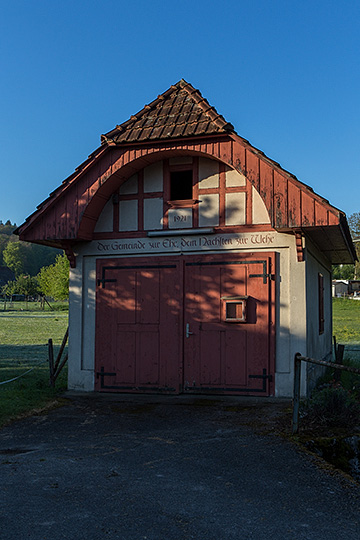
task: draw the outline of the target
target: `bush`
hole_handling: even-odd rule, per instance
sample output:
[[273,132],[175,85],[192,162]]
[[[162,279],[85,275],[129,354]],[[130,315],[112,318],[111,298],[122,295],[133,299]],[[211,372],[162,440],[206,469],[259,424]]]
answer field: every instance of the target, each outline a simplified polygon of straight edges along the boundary
[[5,296],[11,297],[15,295],[22,295],[25,299],[25,297],[34,296],[39,293],[39,285],[37,279],[28,275],[21,274],[14,281],[10,281],[2,287],[2,292]]
[[328,386],[314,391],[311,398],[304,409],[304,417],[309,424],[317,424],[324,427],[352,428],[360,424],[360,405],[352,394],[341,386],[332,386]]
[[57,300],[66,300],[69,296],[69,262],[65,254],[56,256],[56,262],[52,265],[41,269],[37,277],[41,289],[44,294]]

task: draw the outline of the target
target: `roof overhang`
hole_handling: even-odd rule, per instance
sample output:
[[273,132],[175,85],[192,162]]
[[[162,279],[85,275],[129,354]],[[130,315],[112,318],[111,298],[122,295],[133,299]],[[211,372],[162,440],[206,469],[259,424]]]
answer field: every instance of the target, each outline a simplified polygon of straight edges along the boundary
[[[357,259],[356,251],[352,243],[350,233],[348,227],[341,223],[338,225],[324,226],[308,227],[304,227],[295,231],[300,233],[310,240],[324,255],[333,265],[342,264],[354,264]],[[295,232],[292,230],[278,229],[279,232]]]

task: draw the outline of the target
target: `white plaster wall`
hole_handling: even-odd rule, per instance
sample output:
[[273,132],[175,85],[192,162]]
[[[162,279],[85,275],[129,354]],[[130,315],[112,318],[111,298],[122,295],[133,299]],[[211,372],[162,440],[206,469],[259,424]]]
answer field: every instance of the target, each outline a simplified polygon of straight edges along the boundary
[[99,217],[94,229],[94,232],[113,232],[113,206],[112,197],[110,199],[105,205]]
[[199,227],[215,226],[219,225],[219,194],[200,194],[201,200],[199,204]]
[[252,224],[266,224],[270,223],[270,220],[268,212],[264,202],[257,190],[252,186]]
[[83,263],[84,272],[83,279],[83,290],[84,290],[82,307],[83,313],[83,329],[84,327],[82,343],[82,363],[81,365],[83,370],[94,370],[95,350],[95,305],[96,297],[95,293],[96,289],[96,260],[85,256]]
[[[307,303],[307,343],[306,356],[321,360],[330,360],[332,353],[332,308],[331,285],[331,267],[328,261],[322,257],[318,250],[307,241],[307,264],[306,281]],[[324,276],[324,332],[319,335],[319,300],[318,277],[319,272]],[[312,364],[307,364],[303,366],[307,371],[307,383],[310,389],[314,386],[317,376],[323,371]]]
[[144,230],[158,230],[163,228],[163,198],[153,198],[151,199],[144,199]]
[[69,305],[69,343],[68,352],[69,356],[68,363],[68,388],[72,390],[83,391],[94,391],[94,385],[95,330],[95,258],[87,259],[77,255],[76,259],[77,263],[76,268],[70,270]]
[[229,226],[234,225],[241,225],[246,223],[246,192],[241,192],[237,193],[225,193],[225,225]]
[[120,186],[119,193],[122,195],[130,195],[137,194],[138,192],[138,177],[136,173],[135,175],[131,176],[125,183]]
[[290,355],[291,345],[290,322],[291,311],[290,306],[290,284],[289,280],[290,270],[290,257],[289,248],[278,251],[276,262],[277,267],[276,290],[276,322],[277,326],[276,339],[276,374],[283,375],[287,378],[291,370],[291,360]]
[[[294,357],[297,352],[306,353],[306,262],[298,262],[297,257],[295,239],[294,235],[288,235],[288,249],[279,251],[278,257],[277,286],[277,302],[276,341],[276,355],[275,396],[280,397],[292,397],[293,390]],[[302,370],[301,389],[302,395],[306,394],[306,377],[305,370]]]
[[163,162],[161,161],[153,164],[149,166],[144,168],[144,193],[159,192],[163,192]]
[[176,229],[191,228],[193,224],[192,221],[192,208],[171,208],[168,212],[168,224],[170,229]]
[[244,187],[246,184],[246,179],[244,175],[235,170],[227,168],[226,170],[226,174],[225,179],[226,187]]
[[134,231],[138,230],[138,199],[132,200],[124,200],[119,202],[119,231]]
[[219,188],[219,163],[214,160],[203,158],[199,158],[199,189],[212,188]]

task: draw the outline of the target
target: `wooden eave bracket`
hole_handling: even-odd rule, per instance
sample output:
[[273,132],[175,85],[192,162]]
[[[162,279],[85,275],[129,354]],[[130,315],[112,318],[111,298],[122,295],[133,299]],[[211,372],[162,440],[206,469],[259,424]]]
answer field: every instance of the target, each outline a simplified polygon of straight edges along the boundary
[[64,250],[66,255],[70,263],[70,267],[72,268],[76,268],[76,257],[72,249],[72,246],[68,245],[67,245],[63,248]]
[[303,236],[301,232],[299,231],[295,231],[296,244],[297,258],[298,262],[302,262],[305,260],[304,257],[303,238]]

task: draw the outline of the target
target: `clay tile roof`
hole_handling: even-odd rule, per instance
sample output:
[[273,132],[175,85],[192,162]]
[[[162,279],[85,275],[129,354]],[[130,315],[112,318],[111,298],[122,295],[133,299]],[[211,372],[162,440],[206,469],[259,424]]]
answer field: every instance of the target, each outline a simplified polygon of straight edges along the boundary
[[183,79],[156,98],[128,120],[111,131],[101,136],[102,144],[116,144],[154,140],[168,139],[187,136],[216,134],[234,131],[233,126],[224,119],[208,102],[199,92]]

